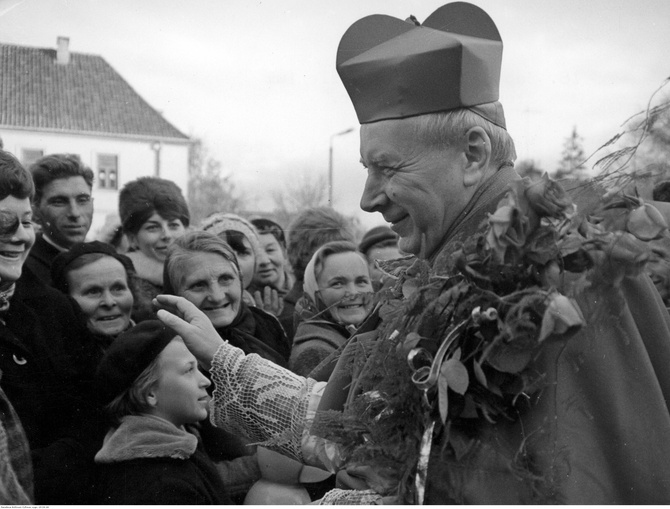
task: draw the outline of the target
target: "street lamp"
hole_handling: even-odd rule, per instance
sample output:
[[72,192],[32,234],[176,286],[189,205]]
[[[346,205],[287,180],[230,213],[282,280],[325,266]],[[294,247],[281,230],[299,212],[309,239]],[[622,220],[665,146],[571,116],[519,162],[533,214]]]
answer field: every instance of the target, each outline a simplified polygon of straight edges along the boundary
[[155,161],[154,174],[156,177],[160,177],[160,169],[161,165],[160,156],[162,145],[161,141],[155,141],[151,143],[150,148],[154,151],[155,155]]
[[337,133],[330,136],[329,153],[328,179],[329,190],[328,199],[330,208],[333,206],[333,141],[335,137],[347,134],[353,131],[355,129],[352,127]]

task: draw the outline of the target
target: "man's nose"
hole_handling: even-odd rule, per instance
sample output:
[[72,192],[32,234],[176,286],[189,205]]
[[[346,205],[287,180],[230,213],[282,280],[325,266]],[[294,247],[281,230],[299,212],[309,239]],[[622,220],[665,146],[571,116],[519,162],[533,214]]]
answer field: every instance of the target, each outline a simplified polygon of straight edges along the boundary
[[81,206],[75,201],[77,200],[71,200],[69,206],[69,215],[72,217],[76,217],[74,218],[81,216],[82,214]]
[[383,182],[381,177],[369,171],[365,184],[362,196],[360,202],[361,209],[367,212],[371,212],[380,211],[386,200],[383,190]]

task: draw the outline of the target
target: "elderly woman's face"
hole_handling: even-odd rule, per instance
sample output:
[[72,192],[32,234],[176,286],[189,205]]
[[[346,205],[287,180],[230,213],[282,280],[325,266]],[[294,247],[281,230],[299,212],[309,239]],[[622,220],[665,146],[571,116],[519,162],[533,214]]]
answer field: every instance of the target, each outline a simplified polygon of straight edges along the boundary
[[161,263],[165,261],[168,248],[173,241],[185,233],[185,227],[180,219],[166,219],[157,213],[154,213],[148,220],[143,223],[136,235],[129,235],[130,240],[144,255]]
[[10,195],[0,201],[0,210],[4,211],[14,216],[18,217],[19,222],[18,227],[15,232],[0,236],[0,283],[13,282],[17,280],[20,276],[22,271],[22,267],[35,241],[35,234],[32,222],[32,210],[29,198],[19,199]]
[[66,275],[70,294],[78,303],[86,316],[88,329],[95,333],[107,336],[116,336],[129,326],[132,309],[134,302],[132,293],[129,288],[126,270],[120,262],[111,256],[106,256],[84,266],[70,271]]
[[219,254],[207,252],[199,252],[192,255],[183,266],[183,277],[175,293],[190,301],[208,316],[215,327],[224,327],[230,325],[237,315],[241,305],[242,291],[239,275],[234,265]]
[[325,260],[322,269],[318,275],[317,282],[321,299],[337,322],[344,324],[357,326],[364,320],[371,308],[371,295],[373,291],[367,265],[361,256],[354,252],[347,252],[329,255]]
[[360,204],[362,209],[369,212],[380,212],[400,238],[398,247],[404,252],[429,257],[439,246],[448,229],[465,206],[470,196],[464,184],[464,169],[467,162],[464,152],[457,147],[428,147],[417,141],[412,119],[399,119],[381,121],[363,125],[361,129],[361,161],[369,172]]

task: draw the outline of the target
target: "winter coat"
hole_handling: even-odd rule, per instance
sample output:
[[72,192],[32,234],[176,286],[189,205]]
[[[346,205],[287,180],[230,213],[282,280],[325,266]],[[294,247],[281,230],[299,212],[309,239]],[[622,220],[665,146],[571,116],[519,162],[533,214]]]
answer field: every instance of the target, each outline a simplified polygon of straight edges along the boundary
[[285,333],[278,320],[273,316],[257,308],[241,303],[238,315],[232,323],[225,327],[218,328],[217,331],[222,338],[228,340],[230,344],[239,348],[246,354],[255,353],[281,366],[286,367],[290,353],[290,345]]
[[[32,464],[27,440],[17,414],[0,386],[0,505],[33,505],[33,485]],[[2,374],[0,371],[0,383]]]
[[207,504],[231,504],[221,477],[214,464],[204,452],[196,435],[165,420],[154,416],[137,416],[131,415],[123,418],[118,428],[111,429],[105,438],[103,447],[95,457],[99,504],[126,505],[150,504],[155,505],[177,504],[182,505]]
[[100,419],[92,392],[93,365],[85,356],[91,341],[90,334],[68,299],[58,291],[45,285],[30,271],[25,271],[18,282],[8,310],[0,316],[0,369],[3,373],[2,386],[17,413],[26,432],[33,460],[35,483],[35,503],[40,504],[69,504],[86,503],[86,491],[90,485],[86,477],[90,470],[85,450],[94,438],[94,430],[99,429]]
[[26,260],[23,270],[29,269],[41,282],[48,286],[52,284],[51,276],[51,264],[54,258],[61,252],[54,246],[45,240],[42,234],[38,234],[34,243]]
[[[298,325],[294,339],[289,362],[289,369],[298,375],[307,376],[326,358],[345,344],[351,333],[343,326],[328,320],[310,319],[302,322]],[[318,377],[316,381],[327,381],[327,375],[324,379]]]

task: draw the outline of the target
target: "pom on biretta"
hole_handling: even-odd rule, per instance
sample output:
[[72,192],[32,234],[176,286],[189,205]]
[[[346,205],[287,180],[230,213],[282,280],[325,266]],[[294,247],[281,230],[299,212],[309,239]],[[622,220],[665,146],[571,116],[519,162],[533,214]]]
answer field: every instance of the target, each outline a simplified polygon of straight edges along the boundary
[[505,128],[504,114],[499,100],[499,85],[502,56],[502,40],[493,20],[481,8],[465,2],[453,2],[440,7],[420,25],[412,19],[405,21],[385,15],[367,16],[354,23],[343,36],[338,47],[336,66],[339,75],[351,99],[361,124],[388,119],[395,119],[462,108],[467,108],[500,127]]
[[127,183],[119,193],[119,214],[124,231],[135,235],[144,223],[156,212],[166,219],[180,219],[184,226],[188,228],[190,221],[190,215],[186,201],[180,188],[172,181],[156,177],[142,177]]
[[158,320],[146,320],[122,333],[115,339],[105,353],[97,369],[96,376],[96,385],[99,403],[106,405],[130,388],[138,377],[177,335],[175,331],[168,327]]

